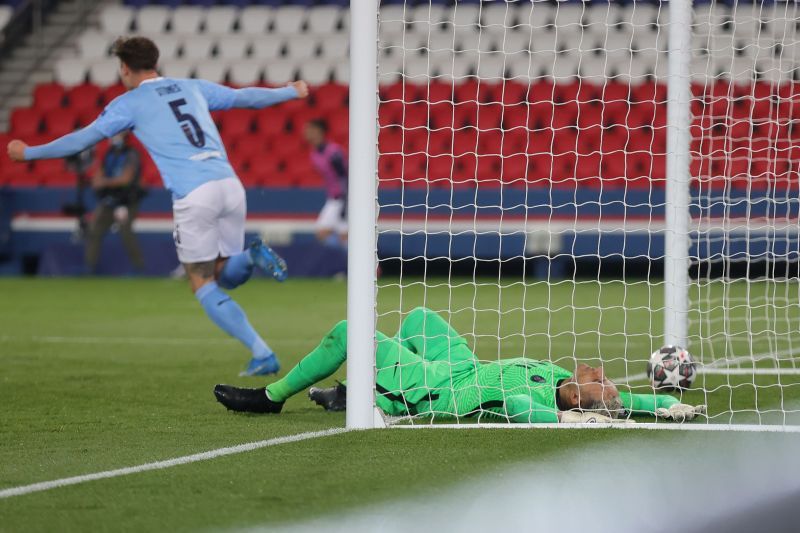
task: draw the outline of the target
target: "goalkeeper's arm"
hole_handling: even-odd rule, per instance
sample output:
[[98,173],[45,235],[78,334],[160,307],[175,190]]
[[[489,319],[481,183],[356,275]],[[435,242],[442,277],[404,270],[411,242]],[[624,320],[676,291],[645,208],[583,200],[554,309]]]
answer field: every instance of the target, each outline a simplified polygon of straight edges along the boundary
[[648,415],[677,421],[692,420],[697,416],[706,412],[706,405],[693,406],[681,403],[680,401],[672,396],[664,394],[635,394],[627,392],[620,392],[620,399],[625,409],[635,415]]

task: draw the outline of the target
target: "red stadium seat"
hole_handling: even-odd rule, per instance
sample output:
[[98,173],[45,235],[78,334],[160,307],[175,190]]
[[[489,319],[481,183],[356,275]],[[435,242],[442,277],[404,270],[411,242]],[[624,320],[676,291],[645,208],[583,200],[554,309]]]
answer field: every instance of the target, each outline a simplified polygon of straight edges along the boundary
[[378,156],[378,170],[379,186],[383,187],[394,188],[402,186],[402,168],[403,156],[398,154],[387,154]]
[[528,86],[514,81],[507,81],[498,88],[497,99],[505,106],[513,106],[525,103],[527,99]]
[[501,165],[501,178],[503,183],[515,186],[525,186],[527,182],[527,177],[528,157],[523,154],[518,154],[503,157]]
[[480,154],[477,158],[476,176],[479,182],[485,184],[499,186],[501,183],[502,159],[501,155],[484,155]]
[[452,154],[453,131],[448,128],[438,129],[430,132],[427,138],[427,150],[430,155]]
[[453,86],[447,83],[432,81],[422,89],[423,99],[430,103],[445,102],[453,102]]
[[403,141],[403,136],[402,129],[398,127],[388,127],[384,128],[380,128],[378,135],[378,149],[381,154],[394,153],[399,153],[402,151]]
[[76,110],[69,108],[52,110],[44,116],[44,129],[47,134],[57,138],[75,130],[78,123],[78,116]]
[[264,152],[263,153],[255,154],[250,158],[249,167],[249,174],[254,180],[255,184],[262,185],[272,183],[288,183],[288,181],[282,181],[283,175],[280,165],[280,160],[274,155],[270,153]]
[[104,105],[107,104],[120,95],[126,92],[127,89],[120,83],[119,83],[106,87],[102,92],[102,102]]
[[345,85],[330,83],[315,88],[312,92],[315,102],[314,109],[324,112],[331,110],[343,109],[348,107],[349,88]]
[[441,101],[429,105],[428,110],[430,121],[429,127],[434,129],[445,128],[452,128],[454,123],[454,107],[451,102]]
[[47,83],[37,85],[33,92],[34,100],[33,107],[42,112],[46,112],[61,108],[64,103],[65,95],[65,90],[62,85],[55,83]]
[[76,184],[76,176],[68,170],[63,159],[50,159],[34,161],[32,167],[32,173],[38,181],[49,186],[68,186]]
[[453,175],[455,162],[453,156],[445,153],[441,155],[433,155],[428,157],[427,166],[427,171],[428,179],[431,183],[443,186],[449,185]]
[[40,111],[32,108],[17,108],[11,113],[10,121],[11,131],[15,137],[23,137],[36,135],[40,133],[41,128],[42,116]]
[[95,110],[105,103],[110,102],[110,99],[104,102],[101,98],[103,93],[99,87],[93,84],[85,83],[74,87],[69,90],[67,94],[69,105],[72,109],[79,111],[90,110]]
[[4,165],[0,172],[0,184],[16,187],[30,187],[37,186],[41,184],[31,173],[29,163],[13,163],[15,164]]

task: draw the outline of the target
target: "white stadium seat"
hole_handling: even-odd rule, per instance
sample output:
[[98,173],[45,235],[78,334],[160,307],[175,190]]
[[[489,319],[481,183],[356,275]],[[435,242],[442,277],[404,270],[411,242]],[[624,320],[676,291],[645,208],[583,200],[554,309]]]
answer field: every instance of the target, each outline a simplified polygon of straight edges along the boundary
[[332,67],[330,61],[320,60],[312,60],[301,63],[300,67],[299,78],[302,79],[311,85],[319,85],[329,82],[331,77]]
[[55,81],[60,84],[66,86],[72,86],[80,84],[85,81],[88,64],[86,60],[75,58],[63,58],[56,63],[54,75]]
[[498,27],[501,29],[513,27],[516,16],[516,10],[513,3],[499,2],[494,2],[484,7],[481,12],[481,24],[485,27]]
[[228,67],[226,63],[215,60],[210,61],[204,61],[197,64],[195,71],[195,77],[218,83],[224,83],[228,71]]
[[300,62],[316,57],[319,46],[319,41],[314,36],[306,34],[300,34],[286,37],[287,58]]
[[102,59],[108,56],[111,40],[108,35],[92,30],[88,30],[79,36],[77,43],[79,56],[85,59]]
[[205,32],[215,34],[227,34],[233,31],[233,28],[238,18],[239,10],[233,6],[213,6],[207,9],[205,20]]
[[582,4],[566,3],[559,3],[556,7],[553,19],[554,24],[558,27],[559,31],[573,29],[571,30],[578,29],[582,23],[585,11],[589,9],[584,7]]
[[170,19],[171,10],[163,6],[148,5],[139,9],[136,18],[137,33],[159,33],[164,31]]
[[173,33],[188,35],[193,35],[199,32],[202,24],[205,18],[206,13],[205,8],[194,6],[179,6],[174,9],[172,16],[171,28]]
[[283,40],[274,35],[268,35],[259,39],[255,39],[252,44],[252,50],[251,57],[260,60],[272,60],[280,57],[284,44]]
[[229,76],[230,82],[236,85],[243,86],[247,86],[256,84],[260,82],[264,69],[263,62],[258,60],[245,60],[232,63],[230,67]]
[[134,12],[130,7],[115,5],[110,5],[103,8],[99,15],[99,21],[101,30],[105,33],[115,35],[127,34],[130,30],[131,24],[134,18]]
[[388,5],[380,7],[379,18],[379,35],[401,35],[405,32],[406,16],[406,9],[411,9],[401,5]]
[[242,35],[232,34],[227,35],[222,35],[218,37],[217,42],[218,58],[224,60],[238,60],[246,57],[251,44],[251,37]]
[[308,21],[308,31],[318,34],[326,34],[335,32],[339,23],[342,9],[337,6],[321,6],[313,9],[309,10],[307,21]]
[[159,54],[160,60],[170,60],[178,57],[181,44],[181,41],[179,37],[173,34],[164,33],[154,35],[150,35],[147,37],[151,38],[159,49],[160,55]]
[[117,60],[113,59],[106,59],[104,60],[97,60],[92,62],[89,68],[89,76],[93,84],[103,86],[108,86],[117,83],[119,76],[119,64]]
[[429,63],[427,57],[411,56],[404,58],[402,65],[403,67],[403,74],[407,82],[419,84],[423,83],[433,75],[429,70]]
[[9,6],[5,5],[0,5],[0,29],[2,29],[8,22],[10,20],[13,13],[13,9]]
[[299,6],[283,6],[275,9],[272,25],[273,31],[283,34],[292,35],[300,32],[305,21],[306,15],[306,8]]
[[490,53],[480,53],[476,67],[476,71],[478,76],[483,79],[494,81],[498,81],[504,78],[504,74],[506,69],[506,63],[504,54],[497,52]]
[[398,55],[391,56],[381,55],[378,64],[378,79],[380,84],[389,84],[397,82],[401,79],[403,66],[403,57]]
[[215,37],[201,34],[201,35],[186,36],[183,42],[182,49],[183,51],[182,56],[184,59],[195,60],[210,58],[215,44]]
[[272,22],[273,14],[273,10],[269,8],[261,6],[248,6],[241,11],[239,22],[240,32],[251,35],[255,35],[267,33],[268,29]]
[[523,23],[529,25],[535,30],[543,29],[552,23],[555,13],[555,6],[549,3],[541,2],[525,2],[526,6],[521,8],[520,18]]
[[333,73],[335,81],[341,84],[349,84],[350,80],[350,66],[349,61],[342,61],[335,65]]
[[266,64],[265,73],[265,80],[270,83],[277,84],[282,84],[287,83],[296,79],[296,72],[298,69],[298,65],[293,61],[284,59],[269,62]]
[[337,60],[349,57],[349,36],[344,33],[336,33],[323,37],[321,43],[321,57],[331,60]]
[[175,78],[190,78],[195,68],[197,62],[184,60],[172,60],[166,61],[162,64],[162,74],[165,76]]

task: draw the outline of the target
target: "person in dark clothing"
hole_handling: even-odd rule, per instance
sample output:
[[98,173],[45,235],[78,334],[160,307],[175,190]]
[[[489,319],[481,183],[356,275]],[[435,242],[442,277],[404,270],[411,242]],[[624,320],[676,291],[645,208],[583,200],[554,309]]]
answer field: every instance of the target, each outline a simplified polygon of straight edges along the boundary
[[119,231],[131,263],[137,272],[144,271],[144,263],[141,251],[132,227],[138,211],[139,203],[143,193],[139,183],[141,171],[140,157],[137,151],[127,143],[127,132],[123,132],[111,137],[111,146],[103,158],[102,164],[93,178],[92,185],[98,201],[88,233],[86,245],[85,260],[88,271],[92,273],[96,271],[102,241],[105,235],[116,225]]

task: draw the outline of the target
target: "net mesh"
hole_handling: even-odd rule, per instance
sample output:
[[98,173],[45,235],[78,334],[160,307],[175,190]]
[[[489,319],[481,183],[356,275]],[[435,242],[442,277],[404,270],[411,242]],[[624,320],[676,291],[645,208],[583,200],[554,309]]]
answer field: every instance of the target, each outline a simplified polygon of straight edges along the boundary
[[[379,329],[392,336],[411,310],[422,305],[440,314],[463,338],[480,363],[516,357],[552,362],[570,371],[579,363],[602,365],[607,376],[637,392],[653,394],[644,373],[649,355],[663,344],[665,204],[669,3],[636,1],[627,3],[511,1],[507,2],[393,4],[381,6],[379,20],[378,252],[383,270],[377,300]],[[689,236],[690,284],[687,347],[698,365],[699,375],[691,389],[677,394],[684,402],[709,405],[708,422],[800,424],[800,347],[800,288],[797,269],[800,108],[800,12],[793,2],[695,3],[692,17],[691,188]],[[400,414],[424,423],[464,413],[444,410],[431,417],[425,402]],[[426,376],[422,382],[409,378],[389,393],[402,396],[406,388],[434,389],[438,382]],[[457,422],[477,421],[475,414]],[[379,396],[382,369],[378,360]]]

